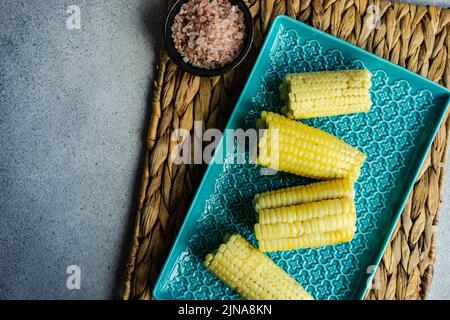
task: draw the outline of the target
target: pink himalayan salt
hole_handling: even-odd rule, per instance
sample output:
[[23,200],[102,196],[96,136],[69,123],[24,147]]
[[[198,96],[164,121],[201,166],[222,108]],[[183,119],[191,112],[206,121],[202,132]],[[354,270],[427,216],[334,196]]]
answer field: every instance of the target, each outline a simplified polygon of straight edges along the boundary
[[229,0],[190,0],[181,6],[179,13],[175,16],[174,23],[172,27],[172,35],[175,47],[180,53],[186,63],[189,63],[196,67],[207,69],[215,69],[226,65],[232,62],[239,55],[243,48],[245,37],[245,26],[243,13],[236,5],[232,5]]

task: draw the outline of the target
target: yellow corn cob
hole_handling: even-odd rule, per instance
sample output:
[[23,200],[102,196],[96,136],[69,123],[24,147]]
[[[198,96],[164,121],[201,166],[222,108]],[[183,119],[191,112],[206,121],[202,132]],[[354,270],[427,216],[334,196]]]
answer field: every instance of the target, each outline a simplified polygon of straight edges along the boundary
[[303,221],[298,221],[290,223],[262,224],[256,224],[254,228],[256,237],[259,240],[266,240],[282,238],[300,237],[304,235],[329,232],[353,227],[356,222],[356,214],[352,211],[347,213],[329,216]]
[[349,213],[356,214],[356,210],[353,199],[347,198],[324,200],[316,202],[311,202],[293,206],[267,209],[260,211],[258,215],[258,222],[261,224],[290,223],[300,221],[304,221],[329,216]]
[[319,247],[327,245],[331,245],[350,241],[354,237],[355,227],[344,229],[323,233],[318,233],[306,234],[300,237],[284,238],[268,240],[259,240],[259,250],[264,252],[273,251],[293,250],[298,249]]
[[240,235],[232,235],[225,244],[221,245],[216,253],[207,255],[204,263],[206,268],[210,270],[216,276],[246,299],[253,300],[309,300],[313,299],[309,293],[297,282],[278,266],[268,257],[257,250]]
[[325,179],[348,178],[354,181],[359,177],[361,167],[366,157],[362,152],[352,146],[332,135],[321,130],[271,112],[263,111],[258,126],[266,129],[258,145],[259,153],[257,162],[262,165],[270,168],[308,177],[320,179],[321,178]]
[[369,111],[372,104],[369,90],[371,86],[371,73],[367,70],[344,70],[342,71],[326,71],[295,74],[287,75],[283,82],[281,92],[282,97],[286,98],[287,104],[284,111],[288,117],[296,119],[338,115]]
[[254,200],[254,204],[256,212],[266,209],[279,207],[290,206],[310,202],[331,199],[344,198],[342,197],[354,198],[354,182],[348,179],[339,179],[335,180],[332,180],[317,182],[310,184],[281,189],[260,194],[255,195]]

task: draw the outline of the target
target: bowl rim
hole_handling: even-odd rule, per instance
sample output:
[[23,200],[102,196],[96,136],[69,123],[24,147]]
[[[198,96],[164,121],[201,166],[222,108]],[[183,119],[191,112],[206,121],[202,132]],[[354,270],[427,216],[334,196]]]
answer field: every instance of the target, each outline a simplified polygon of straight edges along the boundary
[[171,28],[175,17],[183,4],[190,0],[177,0],[171,7],[166,16],[164,26],[164,40],[166,49],[169,56],[182,70],[191,74],[202,77],[211,77],[218,76],[234,69],[245,59],[251,49],[254,38],[254,28],[252,15],[249,9],[243,0],[229,0],[232,4],[237,5],[244,15],[244,20],[246,27],[246,37],[243,49],[235,59],[230,63],[219,68],[213,69],[207,69],[196,67],[191,64],[184,61],[183,58],[174,45]]

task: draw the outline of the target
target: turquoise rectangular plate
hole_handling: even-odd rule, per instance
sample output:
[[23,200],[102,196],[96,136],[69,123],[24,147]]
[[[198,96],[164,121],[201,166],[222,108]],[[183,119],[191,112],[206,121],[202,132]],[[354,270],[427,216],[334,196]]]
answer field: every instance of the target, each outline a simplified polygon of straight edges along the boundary
[[[344,116],[310,119],[306,123],[335,135],[366,153],[368,157],[356,185],[357,231],[352,242],[322,248],[269,253],[272,260],[298,281],[317,299],[363,299],[372,278],[428,151],[448,108],[450,92],[445,88],[344,41],[285,16],[279,16],[274,21],[252,71],[227,125],[227,129],[253,128],[262,110],[280,111],[282,103],[279,99],[278,86],[285,73],[344,69],[367,68],[373,73],[372,98],[373,106],[370,112]],[[256,246],[253,230],[255,219],[252,203],[253,194],[303,183],[305,179],[281,172],[271,176],[261,176],[259,166],[252,164],[235,164],[239,153],[232,151],[216,153],[204,176],[192,204],[153,291],[154,299],[239,299],[238,295],[215,277],[202,266],[206,254],[217,248],[226,233],[239,232]],[[220,141],[218,150],[229,142],[225,135]]]

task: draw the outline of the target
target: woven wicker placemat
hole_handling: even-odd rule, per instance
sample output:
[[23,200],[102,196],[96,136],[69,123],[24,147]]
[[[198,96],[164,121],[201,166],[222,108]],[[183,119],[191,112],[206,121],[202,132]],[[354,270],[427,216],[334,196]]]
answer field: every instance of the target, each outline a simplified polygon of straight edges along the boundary
[[[154,91],[146,152],[131,250],[127,266],[123,294],[123,299],[151,299],[151,290],[195,192],[196,188],[204,170],[202,165],[173,165],[168,156],[175,144],[170,138],[171,132],[178,128],[192,129],[194,120],[204,121],[207,128],[223,128],[227,120],[267,30],[276,15],[285,14],[346,40],[450,88],[450,57],[448,50],[450,43],[450,10],[383,1],[351,0],[248,0],[248,4],[254,17],[255,29],[254,48],[242,67],[221,77],[209,78],[198,78],[180,71],[162,49]],[[447,138],[450,121],[446,121],[440,129],[384,256],[377,273],[377,289],[372,289],[368,294],[367,299],[424,299],[429,291],[433,270],[439,209],[447,150]]]

